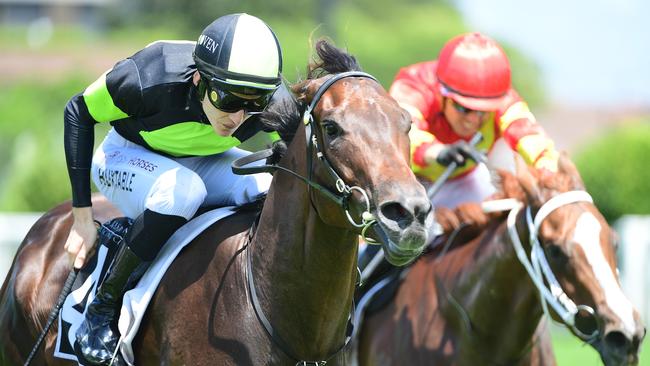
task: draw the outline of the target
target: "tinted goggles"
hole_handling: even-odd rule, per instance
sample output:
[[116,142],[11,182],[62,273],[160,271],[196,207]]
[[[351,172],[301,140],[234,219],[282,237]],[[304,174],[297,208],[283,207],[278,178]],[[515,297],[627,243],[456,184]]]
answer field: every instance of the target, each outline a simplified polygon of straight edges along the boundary
[[453,106],[458,112],[464,114],[468,114],[474,112],[478,113],[482,115],[484,112],[485,111],[480,111],[468,108],[462,105],[455,101],[456,100],[451,99]]
[[468,108],[455,101],[451,96],[451,93],[448,88],[443,85],[440,85],[440,91],[443,97],[446,97],[450,99],[455,110],[460,113],[463,114],[467,114],[475,112],[480,116],[482,116],[487,112]]
[[208,99],[215,108],[227,113],[234,113],[243,110],[247,114],[259,114],[266,108],[273,94],[273,90],[263,90],[257,89],[253,95],[250,94],[251,88],[247,88],[241,95],[255,97],[251,98],[242,97],[229,90],[226,90],[225,87],[213,81],[204,82],[210,79],[202,75],[202,80],[199,86],[199,95],[203,96],[206,92]]
[[273,93],[264,94],[254,99],[249,99],[237,96],[231,92],[216,88],[211,85],[207,87],[208,99],[214,107],[224,112],[233,113],[243,110],[248,114],[254,114],[261,113],[267,106]]

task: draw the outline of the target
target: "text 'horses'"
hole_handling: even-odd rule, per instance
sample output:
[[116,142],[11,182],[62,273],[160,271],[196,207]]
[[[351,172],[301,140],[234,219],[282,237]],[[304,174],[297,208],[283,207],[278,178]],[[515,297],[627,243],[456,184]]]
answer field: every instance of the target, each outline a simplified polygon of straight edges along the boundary
[[[422,250],[426,242],[428,225],[432,220],[431,206],[423,189],[409,169],[409,117],[370,75],[360,73],[355,58],[321,40],[315,47],[321,62],[311,66],[308,79],[292,88],[297,98],[272,106],[264,120],[278,132],[288,147],[276,147],[273,159],[279,166],[254,231],[250,229],[258,212],[242,212],[217,223],[205,231],[176,258],[164,277],[151,303],[134,344],[136,364],[253,365],[310,363],[346,364],[344,346],[357,276],[357,243],[360,232],[380,242],[392,263],[400,265],[412,261]],[[69,270],[63,245],[72,221],[69,202],[49,212],[36,223],[21,245],[2,289],[0,311],[0,365],[22,365],[40,331]],[[48,365],[67,364],[52,357],[54,334],[52,330],[35,363]],[[105,201],[94,200],[94,209],[98,215],[108,207]]]
[[359,362],[365,365],[555,365],[546,323],[540,322],[545,306],[555,319],[564,323],[575,334],[598,351],[605,365],[633,365],[638,363],[639,347],[645,332],[638,313],[621,291],[616,270],[615,247],[616,236],[587,194],[577,171],[564,155],[560,160],[560,172],[551,176],[539,177],[520,164],[517,177],[502,172],[503,195],[524,203],[524,207],[512,206],[516,211],[485,214],[479,204],[464,204],[455,212],[441,212],[439,220],[448,228],[458,228],[451,238],[447,234],[448,250],[441,245],[421,258],[410,268],[391,303],[380,311],[368,316],[362,329]]

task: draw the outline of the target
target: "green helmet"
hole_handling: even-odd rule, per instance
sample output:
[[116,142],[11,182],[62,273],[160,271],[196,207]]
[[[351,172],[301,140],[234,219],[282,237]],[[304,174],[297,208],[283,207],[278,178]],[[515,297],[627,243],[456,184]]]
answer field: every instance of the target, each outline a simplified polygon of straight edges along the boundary
[[196,44],[193,56],[198,70],[204,80],[213,87],[245,94],[265,94],[276,90],[281,83],[282,57],[281,49],[277,38],[268,25],[258,18],[244,13],[228,15],[218,18],[204,29]]

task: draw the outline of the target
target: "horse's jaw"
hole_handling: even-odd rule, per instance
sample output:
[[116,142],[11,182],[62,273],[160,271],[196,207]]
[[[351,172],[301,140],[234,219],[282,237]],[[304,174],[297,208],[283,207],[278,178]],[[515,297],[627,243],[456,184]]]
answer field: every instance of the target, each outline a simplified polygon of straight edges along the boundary
[[395,230],[388,227],[380,221],[373,226],[373,238],[381,244],[384,252],[384,255],[388,262],[396,266],[403,266],[412,262],[422,253],[428,242],[428,232],[426,228],[431,225],[413,225],[403,230]]
[[604,342],[600,339],[599,339],[590,345],[598,352],[605,366],[633,366],[638,365],[639,361],[639,357],[638,353],[634,354],[626,354],[628,355],[619,354],[609,351],[607,347],[605,347]]

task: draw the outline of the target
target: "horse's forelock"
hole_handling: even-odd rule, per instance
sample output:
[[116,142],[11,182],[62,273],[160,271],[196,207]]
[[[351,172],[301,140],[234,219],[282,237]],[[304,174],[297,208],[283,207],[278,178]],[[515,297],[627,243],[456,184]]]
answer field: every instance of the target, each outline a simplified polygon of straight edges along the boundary
[[311,63],[308,68],[308,79],[315,79],[330,74],[340,73],[350,71],[361,71],[361,68],[354,56],[334,46],[329,41],[322,39],[316,42],[315,48],[316,54],[319,57]]

